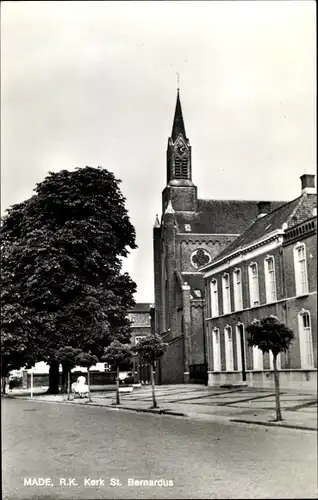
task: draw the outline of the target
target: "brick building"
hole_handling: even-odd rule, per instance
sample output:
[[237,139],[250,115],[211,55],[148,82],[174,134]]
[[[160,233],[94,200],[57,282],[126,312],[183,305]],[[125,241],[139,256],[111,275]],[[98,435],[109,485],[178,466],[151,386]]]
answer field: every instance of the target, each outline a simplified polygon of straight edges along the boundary
[[257,220],[210,263],[204,267],[204,273],[206,301],[206,335],[209,385],[246,382],[250,385],[261,386],[273,385],[273,369],[272,356],[256,348],[248,347],[244,329],[255,318],[259,319],[269,315],[275,315],[293,330],[296,338],[288,352],[279,354],[280,381],[282,387],[311,388],[317,387],[317,271],[316,238],[317,228],[316,205],[317,199],[314,186],[314,176],[306,174],[301,177],[302,189],[298,198],[271,211],[270,203],[263,204],[263,214]]
[[[151,319],[152,303],[136,303],[133,309],[129,311],[128,316],[131,323],[132,334],[131,337],[131,345],[133,346],[137,345],[140,340],[151,333]],[[150,371],[148,366],[140,364],[139,363],[138,359],[133,358],[133,369],[135,376],[135,382],[150,383]]]
[[[192,180],[192,169],[191,146],[186,134],[179,93],[178,91],[171,135],[168,140],[167,153],[167,171],[166,186],[162,193],[162,214],[161,219],[157,215],[153,231],[154,273],[155,301],[154,326],[156,332],[161,334],[168,347],[166,354],[161,358],[157,373],[157,381],[163,383],[182,383],[191,380],[205,380],[207,376],[207,360],[206,339],[204,327],[204,282],[201,267],[211,262],[255,220],[263,206],[256,201],[202,199],[198,198],[198,191]],[[283,203],[273,202],[274,209]]]

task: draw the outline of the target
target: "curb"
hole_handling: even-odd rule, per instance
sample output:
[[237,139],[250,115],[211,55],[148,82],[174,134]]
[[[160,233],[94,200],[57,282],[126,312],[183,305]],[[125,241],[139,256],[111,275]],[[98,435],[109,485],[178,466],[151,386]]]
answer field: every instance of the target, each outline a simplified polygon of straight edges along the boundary
[[178,412],[174,412],[170,410],[160,409],[161,408],[155,409],[151,409],[133,408],[129,407],[117,406],[117,408],[127,410],[139,412],[151,413],[155,414],[164,415],[168,415],[177,416],[188,417],[188,415],[184,413]]
[[[160,408],[154,409],[133,408],[119,405],[104,405],[92,402],[93,403],[80,403],[72,401],[61,401],[47,400],[47,401],[29,397],[19,396],[11,396],[12,399],[20,399],[32,401],[63,404],[70,404],[84,406],[86,407],[91,406],[100,407],[112,410],[119,409],[138,412],[141,413],[150,413],[160,415],[177,416],[186,417],[190,418],[188,414],[179,412],[175,412],[171,410],[161,409]],[[282,424],[271,422],[257,421],[241,419],[228,419],[225,416],[225,420],[232,422],[239,423],[252,424],[264,426],[268,426],[282,428],[288,428],[300,430],[315,431],[317,432],[317,428],[307,426],[288,424]]]
[[288,428],[302,430],[316,431],[317,433],[317,428],[307,426],[288,424],[282,424],[271,422],[255,421],[251,420],[237,419],[230,419],[230,421],[238,423],[254,424],[259,425],[265,426],[269,426],[281,428]]
[[121,409],[131,411],[149,413],[162,415],[166,415],[187,417],[188,415],[184,413],[178,412],[174,412],[170,410],[160,409],[161,408],[155,409],[151,409],[135,408],[127,407],[119,405],[105,405],[93,402],[81,403],[66,400],[62,401],[50,400],[45,400],[33,398],[25,396],[21,396],[15,397],[13,395],[12,399],[20,399],[32,401],[51,403],[66,404],[70,404],[84,406],[89,407],[87,406],[92,406],[106,408],[113,410],[114,409]]

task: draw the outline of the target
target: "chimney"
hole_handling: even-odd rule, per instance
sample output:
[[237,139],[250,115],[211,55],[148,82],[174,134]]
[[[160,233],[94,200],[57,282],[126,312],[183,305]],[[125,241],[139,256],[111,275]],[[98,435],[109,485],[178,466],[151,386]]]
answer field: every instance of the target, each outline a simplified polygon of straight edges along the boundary
[[301,193],[303,194],[305,193],[310,194],[314,194],[316,193],[315,186],[315,175],[311,174],[304,174],[300,177],[301,181]]
[[265,201],[261,201],[257,203],[258,213],[258,218],[260,218],[268,214],[271,210],[271,202]]

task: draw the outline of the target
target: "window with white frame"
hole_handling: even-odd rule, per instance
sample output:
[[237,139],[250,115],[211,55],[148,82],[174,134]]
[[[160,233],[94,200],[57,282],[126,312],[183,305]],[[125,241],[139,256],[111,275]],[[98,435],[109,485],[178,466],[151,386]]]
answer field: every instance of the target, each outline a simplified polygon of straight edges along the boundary
[[266,298],[266,302],[273,302],[277,300],[276,287],[275,264],[274,257],[272,256],[267,256],[265,259],[264,265],[265,269],[265,282]]
[[214,328],[213,331],[213,365],[214,371],[221,371],[221,364],[220,343],[220,333],[218,328]]
[[253,307],[259,305],[259,291],[258,272],[258,268],[257,263],[251,263],[249,266],[249,278],[250,300],[250,307]]
[[[272,370],[274,369],[273,356],[273,354],[271,350],[269,351],[269,355],[270,369]],[[281,369],[281,355],[280,352],[277,356],[277,369]]]
[[211,295],[211,317],[215,317],[219,315],[218,295],[218,291],[217,280],[215,279],[214,278],[211,282],[211,289],[210,287]]
[[263,370],[263,354],[262,350],[255,346],[253,348],[253,370],[255,370],[259,371]]
[[296,295],[300,295],[308,293],[308,279],[307,272],[306,251],[305,244],[297,243],[294,248],[294,257],[295,275]]
[[307,369],[314,368],[312,336],[311,319],[310,312],[302,309],[298,316],[299,330],[299,343],[300,347],[301,367],[303,369]]
[[226,371],[234,371],[233,352],[232,329],[231,327],[227,325],[224,330],[225,348]]
[[222,283],[223,303],[223,314],[226,314],[231,312],[231,308],[230,289],[230,278],[228,273],[224,273],[222,277]]
[[234,269],[233,276],[234,297],[234,307],[236,311],[239,310],[243,309],[242,290],[242,286],[241,269]]
[[242,353],[242,341],[244,345],[244,327],[242,323],[240,323],[236,325],[236,344],[237,364],[237,370],[241,372],[243,368],[242,357],[244,353],[243,351]]

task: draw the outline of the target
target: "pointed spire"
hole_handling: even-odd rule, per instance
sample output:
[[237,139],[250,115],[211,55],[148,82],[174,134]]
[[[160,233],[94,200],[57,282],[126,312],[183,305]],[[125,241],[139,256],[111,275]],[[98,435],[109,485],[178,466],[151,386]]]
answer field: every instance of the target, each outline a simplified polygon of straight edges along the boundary
[[158,228],[160,227],[160,223],[159,218],[157,213],[156,216],[156,220],[155,218],[154,228]]
[[182,134],[184,138],[186,138],[186,134],[185,129],[183,118],[181,105],[179,93],[179,88],[177,91],[177,98],[175,112],[172,131],[172,132],[171,136],[174,143],[179,135],[180,134]]
[[175,212],[172,206],[171,200],[170,199],[166,208],[165,213],[166,214],[174,214]]

